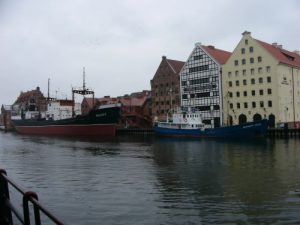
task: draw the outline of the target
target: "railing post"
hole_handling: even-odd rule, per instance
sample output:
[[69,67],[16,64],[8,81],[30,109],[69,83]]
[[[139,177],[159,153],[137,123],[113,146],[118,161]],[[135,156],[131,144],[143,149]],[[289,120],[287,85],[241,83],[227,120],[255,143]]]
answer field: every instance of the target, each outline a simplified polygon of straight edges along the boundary
[[11,225],[13,224],[11,211],[8,207],[6,202],[10,200],[9,193],[8,184],[7,180],[3,177],[3,175],[6,176],[7,174],[5,170],[1,169],[0,170],[0,224],[7,225]]
[[[30,225],[30,217],[29,204],[30,198],[34,198],[34,199],[38,200],[38,197],[36,193],[35,192],[27,191],[23,196],[23,205],[24,221],[24,225]],[[40,225],[41,223],[40,218],[40,214],[39,209],[34,203],[34,209],[35,225]]]

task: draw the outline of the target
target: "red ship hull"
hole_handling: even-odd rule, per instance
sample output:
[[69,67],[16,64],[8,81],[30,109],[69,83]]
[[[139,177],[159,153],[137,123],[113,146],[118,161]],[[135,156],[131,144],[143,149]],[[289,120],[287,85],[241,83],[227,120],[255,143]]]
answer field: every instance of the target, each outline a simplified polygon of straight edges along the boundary
[[52,135],[73,136],[115,136],[116,132],[116,125],[114,124],[80,124],[76,125],[57,125],[35,126],[16,126],[15,128],[18,133],[24,134],[45,135]]

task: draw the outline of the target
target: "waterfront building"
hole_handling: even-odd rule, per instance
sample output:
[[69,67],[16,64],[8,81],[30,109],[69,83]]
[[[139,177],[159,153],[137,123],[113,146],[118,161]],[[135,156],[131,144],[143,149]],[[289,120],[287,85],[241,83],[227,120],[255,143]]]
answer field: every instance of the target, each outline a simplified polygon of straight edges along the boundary
[[87,115],[92,108],[106,105],[115,104],[120,104],[121,108],[120,123],[120,127],[148,128],[152,126],[151,112],[151,91],[147,90],[144,90],[140,92],[135,92],[128,95],[121,96],[115,97],[105,96],[101,98],[84,98],[82,102],[81,107],[83,115]]
[[152,120],[165,120],[170,110],[179,106],[180,106],[180,78],[179,74],[184,64],[184,62],[176,60],[167,59],[167,56],[162,56],[161,62],[151,82],[152,109]]
[[240,124],[245,122],[256,121],[265,118],[269,119],[272,126],[280,125],[288,122],[290,127],[295,127],[300,120],[300,58],[299,51],[292,52],[285,49],[280,45],[276,43],[270,44],[253,38],[250,32],[245,31],[240,41],[234,50],[231,56],[223,67],[223,101],[225,124]]
[[38,87],[35,89],[30,91],[22,92],[20,94],[15,102],[14,101],[13,107],[13,111],[16,112],[17,115],[21,115],[24,112],[37,112],[37,114],[40,112],[45,112],[47,109],[47,103],[46,99],[41,91],[39,87]]
[[51,118],[54,120],[59,120],[63,119],[72,118],[73,114],[72,110],[74,105],[74,110],[75,116],[80,115],[81,115],[81,104],[79,103],[75,103],[75,105],[73,100],[54,100],[48,103],[47,118]]
[[151,108],[151,92],[149,91],[142,91],[144,92],[139,92],[133,93],[130,95],[126,95],[122,97],[119,97],[118,101],[121,103],[121,126],[123,127],[140,128],[147,128],[152,127]]
[[189,111],[202,111],[202,122],[212,127],[218,127],[223,123],[222,114],[222,88],[221,84],[222,72],[222,65],[227,61],[231,54],[231,53],[214,47],[210,45],[206,46],[196,43],[194,48],[183,67],[180,73],[181,85],[180,89],[181,91],[181,106]]

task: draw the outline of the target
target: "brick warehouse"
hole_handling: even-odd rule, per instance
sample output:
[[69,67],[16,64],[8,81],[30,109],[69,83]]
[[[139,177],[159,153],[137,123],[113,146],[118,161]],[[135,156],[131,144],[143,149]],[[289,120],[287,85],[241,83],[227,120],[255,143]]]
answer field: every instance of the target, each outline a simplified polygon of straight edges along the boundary
[[185,62],[174,60],[169,59],[168,60],[166,56],[162,56],[162,60],[151,82],[152,109],[152,120],[165,120],[167,115],[170,110],[180,106],[180,78],[179,74]]

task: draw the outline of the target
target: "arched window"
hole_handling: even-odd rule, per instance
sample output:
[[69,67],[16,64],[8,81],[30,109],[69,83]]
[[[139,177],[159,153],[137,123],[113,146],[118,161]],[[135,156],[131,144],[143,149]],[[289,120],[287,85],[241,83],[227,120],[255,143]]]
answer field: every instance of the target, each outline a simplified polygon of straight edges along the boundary
[[262,116],[261,115],[256,113],[253,117],[253,120],[254,122],[262,120]]
[[274,128],[275,126],[275,115],[271,114],[268,116],[269,122],[269,127],[270,127]]
[[247,122],[247,118],[246,115],[242,114],[239,116],[239,124],[242,124]]

